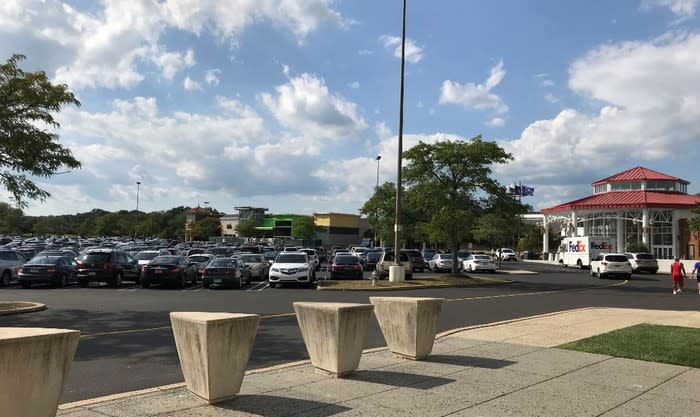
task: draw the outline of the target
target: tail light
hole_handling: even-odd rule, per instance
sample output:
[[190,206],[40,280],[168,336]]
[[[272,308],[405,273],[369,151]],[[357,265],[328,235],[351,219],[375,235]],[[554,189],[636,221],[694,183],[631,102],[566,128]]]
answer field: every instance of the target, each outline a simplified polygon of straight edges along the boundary
[[115,268],[115,264],[111,262],[105,262],[103,266],[104,269],[113,269]]
[[332,265],[331,268],[332,271],[335,271],[339,269],[339,266],[337,265]]
[[234,274],[236,273],[236,269],[234,268],[230,269],[228,269],[227,272],[229,274]]
[[352,270],[360,270],[361,268],[361,266],[357,264],[354,264],[352,268],[354,269]]
[[384,262],[380,262],[379,264],[379,268],[382,269],[384,269]]
[[18,273],[23,273],[25,272],[23,268],[19,268],[18,271]]
[[55,268],[49,268],[48,267],[47,272],[52,273],[54,273],[58,270]]
[[141,267],[141,272],[146,273],[147,271],[147,265],[146,267],[145,265]]
[[178,267],[174,267],[170,269],[170,272],[174,272],[173,273],[179,272],[179,268]]
[[608,262],[607,261],[603,261],[602,260],[601,265],[606,266],[608,265]]
[[202,274],[204,276],[205,276],[209,275],[209,271],[207,269],[203,269]]
[[474,264],[480,264],[481,262],[477,260],[473,261]]
[[83,262],[77,262],[77,267],[79,268],[83,268],[85,267],[85,263]]

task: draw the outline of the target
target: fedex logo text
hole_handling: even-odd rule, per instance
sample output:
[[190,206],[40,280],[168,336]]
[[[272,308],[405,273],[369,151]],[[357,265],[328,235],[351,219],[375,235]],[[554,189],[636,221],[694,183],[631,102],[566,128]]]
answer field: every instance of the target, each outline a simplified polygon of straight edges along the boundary
[[612,249],[612,245],[608,242],[602,241],[604,242],[595,243],[591,243],[591,246],[595,249],[610,250]]
[[582,241],[579,241],[575,242],[569,242],[568,252],[586,252],[586,246]]

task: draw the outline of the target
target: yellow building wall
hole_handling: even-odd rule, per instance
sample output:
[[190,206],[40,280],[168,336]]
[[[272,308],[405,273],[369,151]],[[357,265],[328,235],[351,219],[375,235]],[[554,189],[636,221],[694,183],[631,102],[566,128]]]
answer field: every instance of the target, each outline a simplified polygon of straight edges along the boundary
[[327,227],[359,228],[360,224],[360,215],[337,213],[317,213],[313,215],[316,226]]

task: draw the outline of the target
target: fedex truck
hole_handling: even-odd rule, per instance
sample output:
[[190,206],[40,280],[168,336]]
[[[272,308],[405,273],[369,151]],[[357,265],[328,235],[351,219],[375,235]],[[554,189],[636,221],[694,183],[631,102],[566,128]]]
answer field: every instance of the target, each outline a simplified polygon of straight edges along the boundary
[[615,243],[613,239],[604,237],[594,237],[584,236],[582,237],[567,237],[563,239],[560,246],[559,263],[565,267],[572,266],[580,268],[589,268],[591,260],[600,253],[606,253],[615,252]]

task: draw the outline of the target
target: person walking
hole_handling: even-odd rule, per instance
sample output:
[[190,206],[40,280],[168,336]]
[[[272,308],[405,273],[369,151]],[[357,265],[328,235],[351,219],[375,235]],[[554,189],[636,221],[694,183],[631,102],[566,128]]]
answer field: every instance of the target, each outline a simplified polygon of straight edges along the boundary
[[673,293],[674,295],[682,293],[683,284],[684,284],[683,280],[686,276],[686,272],[682,263],[680,263],[679,258],[675,257],[674,261],[671,266],[671,272],[673,284]]
[[693,269],[691,273],[691,276],[694,275],[698,283],[698,292],[700,295],[700,261],[696,262]]

